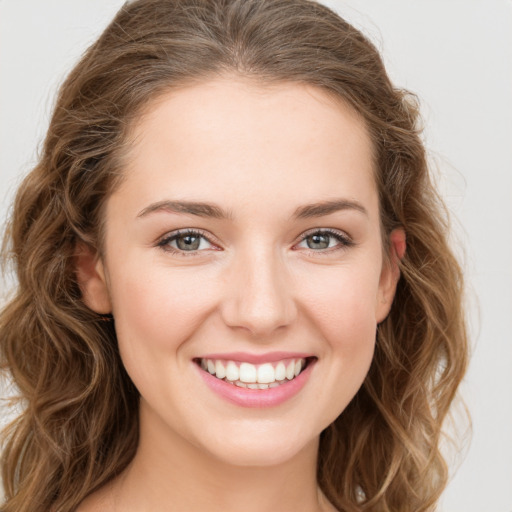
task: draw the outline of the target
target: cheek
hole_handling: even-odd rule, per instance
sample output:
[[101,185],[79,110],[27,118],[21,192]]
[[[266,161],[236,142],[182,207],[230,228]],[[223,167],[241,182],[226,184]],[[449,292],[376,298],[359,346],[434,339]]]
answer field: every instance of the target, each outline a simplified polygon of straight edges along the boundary
[[[211,309],[215,294],[212,279],[199,272],[194,273],[187,269],[164,269],[160,266],[146,264],[125,265],[117,270],[116,275],[111,277],[113,285],[111,289],[114,316],[116,324],[116,329],[121,350],[128,350],[141,352],[176,351],[183,341],[193,334],[202,323]],[[129,266],[138,270],[131,272]]]
[[322,333],[324,338],[329,341],[331,345],[342,343],[345,351],[358,351],[366,341],[372,346],[375,338],[376,323],[376,309],[379,277],[377,272],[370,267],[347,266],[346,267],[319,269],[309,276],[308,283],[314,283],[314,286],[302,286],[300,292],[301,300],[312,321]]
[[322,391],[317,398],[320,412],[320,423],[324,428],[336,419],[345,409],[361,387],[368,372],[373,358],[376,338],[376,327],[375,308],[378,285],[378,274],[366,266],[367,271],[356,266],[331,268],[329,272],[319,269],[309,276],[314,279],[316,286],[301,289],[303,311],[309,334],[316,335],[318,342],[322,379],[321,387]]

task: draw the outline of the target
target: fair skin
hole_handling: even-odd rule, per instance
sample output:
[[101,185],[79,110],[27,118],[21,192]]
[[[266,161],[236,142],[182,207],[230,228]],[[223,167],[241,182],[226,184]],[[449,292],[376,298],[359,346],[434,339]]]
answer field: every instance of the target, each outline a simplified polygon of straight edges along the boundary
[[[86,303],[98,313],[113,313],[122,361],[140,393],[140,443],[134,460],[122,475],[86,500],[78,511],[240,511],[249,512],[334,510],[316,487],[316,464],[320,433],[343,411],[363,382],[373,357],[376,325],[388,315],[399,273],[396,264],[405,244],[402,230],[392,232],[389,259],[384,255],[370,141],[362,120],[350,108],[312,87],[293,83],[265,86],[227,76],[171,92],[153,102],[132,132],[133,141],[123,182],[107,201],[105,247],[102,258],[83,249],[78,260],[78,276]],[[257,369],[267,361],[273,366],[294,357],[307,361],[300,387],[276,400],[277,390],[293,390],[294,378],[274,389],[243,389],[236,400],[229,399],[230,390],[241,388],[222,381],[226,394],[207,382],[221,382],[199,366],[217,358],[225,366],[230,359],[238,366],[246,359]],[[216,208],[191,208],[190,203],[208,203]]]

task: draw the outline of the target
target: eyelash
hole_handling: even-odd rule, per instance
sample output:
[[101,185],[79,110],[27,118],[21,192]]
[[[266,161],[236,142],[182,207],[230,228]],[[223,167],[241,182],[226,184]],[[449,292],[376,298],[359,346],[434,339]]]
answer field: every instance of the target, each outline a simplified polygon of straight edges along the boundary
[[159,247],[164,251],[173,254],[185,257],[194,256],[200,255],[201,251],[197,250],[191,251],[183,251],[169,246],[170,243],[184,236],[189,236],[205,238],[210,244],[214,244],[210,239],[205,233],[200,230],[194,229],[187,229],[185,230],[180,230],[173,232],[167,236],[164,236],[161,240],[157,242],[157,247]]
[[[197,256],[202,252],[201,250],[185,251],[170,247],[170,243],[184,236],[200,237],[208,241],[208,243],[215,245],[203,231],[195,229],[188,229],[184,230],[179,230],[172,233],[158,241],[156,245],[164,251],[184,257]],[[314,235],[327,235],[335,239],[340,243],[337,246],[320,250],[307,249],[306,252],[314,255],[330,253],[349,248],[355,245],[353,241],[345,233],[330,229],[316,229],[303,234],[295,246],[303,242],[308,238]]]
[[344,233],[333,229],[324,228],[322,229],[317,229],[311,230],[303,234],[300,239],[297,245],[303,242],[308,238],[314,235],[327,235],[333,238],[339,242],[338,246],[333,247],[329,247],[325,249],[321,250],[317,250],[309,249],[306,250],[308,253],[316,255],[321,254],[327,254],[341,250],[347,249],[355,245],[351,238]]

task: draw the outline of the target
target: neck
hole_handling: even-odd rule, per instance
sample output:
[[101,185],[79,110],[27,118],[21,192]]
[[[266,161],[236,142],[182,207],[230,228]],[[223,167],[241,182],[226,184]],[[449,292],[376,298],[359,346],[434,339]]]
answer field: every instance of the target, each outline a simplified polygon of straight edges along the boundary
[[134,511],[148,510],[162,512],[193,510],[197,512],[240,512],[267,512],[278,510],[293,510],[297,512],[307,512],[327,510],[323,497],[317,489],[316,474],[318,438],[304,447],[290,459],[278,464],[266,466],[239,466],[221,460],[191,443],[153,418],[149,422],[141,413],[140,440],[136,456],[125,472],[112,484],[110,493],[115,510]]

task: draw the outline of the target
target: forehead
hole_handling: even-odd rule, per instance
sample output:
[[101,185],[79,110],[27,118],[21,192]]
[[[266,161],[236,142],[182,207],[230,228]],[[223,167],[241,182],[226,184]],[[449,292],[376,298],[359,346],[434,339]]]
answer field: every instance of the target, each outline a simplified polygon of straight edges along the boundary
[[312,202],[334,196],[359,195],[358,199],[373,200],[375,195],[372,144],[363,120],[351,107],[319,88],[299,83],[264,84],[229,77],[217,79],[167,92],[151,102],[132,130],[130,155],[127,160],[125,183],[147,201],[164,194],[191,196],[198,200],[207,200],[214,191],[221,200],[232,201],[236,197],[251,200],[279,201]]
[[[371,146],[364,119],[342,99],[331,92],[309,84],[293,82],[265,82],[243,77],[232,77],[228,75],[200,83],[194,83],[171,90],[158,96],[149,103],[137,119],[132,130],[132,140],[136,142],[143,141],[145,133],[153,128],[164,130],[176,140],[186,139],[189,133],[212,135],[213,131],[216,136],[211,143],[222,142],[219,137],[224,134],[227,142],[235,143],[242,139],[244,133],[249,134],[273,135],[276,142],[283,142],[306,135],[309,142],[313,145],[321,139],[327,144],[347,135],[341,132],[348,124],[354,137]],[[305,134],[303,128],[309,128],[309,133]],[[217,130],[222,124],[222,132]],[[287,128],[284,132],[279,128]]]

